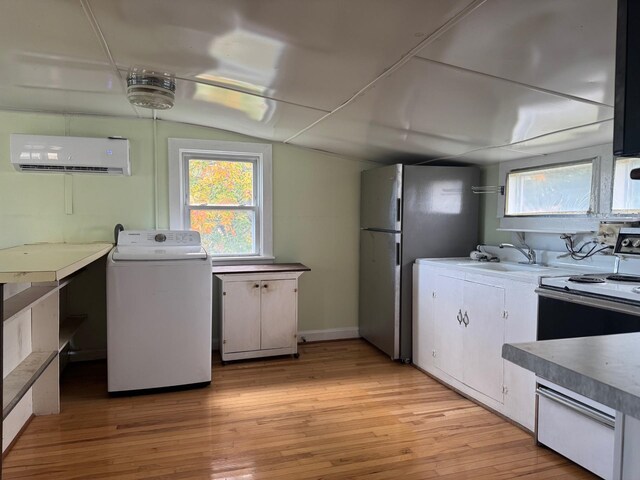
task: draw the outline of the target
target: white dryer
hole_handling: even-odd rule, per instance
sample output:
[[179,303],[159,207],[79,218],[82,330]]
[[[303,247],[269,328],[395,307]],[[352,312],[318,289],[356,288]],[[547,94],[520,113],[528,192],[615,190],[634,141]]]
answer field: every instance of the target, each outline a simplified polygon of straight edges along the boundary
[[169,387],[199,386],[211,383],[212,273],[210,259],[201,245],[199,233],[194,231],[124,231],[119,232],[117,246],[109,253],[107,261],[107,315],[108,391],[112,393],[136,391]]

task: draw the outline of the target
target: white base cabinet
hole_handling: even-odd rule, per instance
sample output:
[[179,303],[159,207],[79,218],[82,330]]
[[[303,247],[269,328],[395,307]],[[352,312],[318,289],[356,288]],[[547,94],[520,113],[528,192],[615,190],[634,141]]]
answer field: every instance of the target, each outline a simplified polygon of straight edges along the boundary
[[501,356],[501,349],[504,342],[504,289],[448,276],[444,273],[439,276],[438,281],[432,292],[431,313],[426,315],[433,315],[433,321],[437,321],[437,328],[433,329],[435,347],[432,352],[435,367],[454,378],[461,380],[464,384],[502,403],[503,399],[503,362]]
[[640,419],[632,417],[621,412],[616,412],[616,418],[614,460],[614,467],[613,480],[637,480],[640,476],[640,455],[637,454],[640,447]]
[[436,378],[533,431],[535,418],[535,374],[502,359],[502,344],[531,341],[536,340],[537,310],[537,297],[534,284],[485,276],[452,268],[443,268],[428,264],[414,264],[413,363]]
[[261,273],[216,275],[219,279],[221,317],[220,334],[220,350],[222,361],[235,360],[288,354],[297,355],[298,291],[298,278],[303,272],[287,272],[283,273]]

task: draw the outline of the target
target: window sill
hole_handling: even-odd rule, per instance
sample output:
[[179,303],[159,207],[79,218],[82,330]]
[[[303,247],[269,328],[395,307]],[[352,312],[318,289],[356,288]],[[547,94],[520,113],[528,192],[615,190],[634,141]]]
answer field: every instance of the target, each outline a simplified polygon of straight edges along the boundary
[[248,257],[244,256],[232,257],[212,257],[211,261],[212,267],[219,266],[232,265],[255,264],[269,264],[274,262],[275,258],[274,256],[266,255],[260,256],[254,256]]
[[509,231],[549,233],[565,233],[598,231],[599,222],[604,219],[599,216],[540,216],[538,217],[505,217],[499,218],[499,229]]

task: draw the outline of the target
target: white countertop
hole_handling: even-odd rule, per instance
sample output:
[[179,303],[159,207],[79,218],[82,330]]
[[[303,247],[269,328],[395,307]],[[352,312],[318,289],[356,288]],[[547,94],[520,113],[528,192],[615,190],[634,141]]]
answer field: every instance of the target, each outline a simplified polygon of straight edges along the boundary
[[458,258],[426,258],[416,259],[416,263],[430,265],[441,268],[456,269],[464,272],[501,278],[505,278],[522,282],[529,283],[538,284],[541,277],[546,276],[559,276],[586,273],[593,273],[599,271],[588,267],[583,267],[564,265],[540,265],[536,264],[532,265],[509,261],[493,262],[481,262],[473,260],[467,257],[462,257]]
[[58,281],[105,255],[111,250],[112,244],[106,243],[72,244],[66,243],[43,243],[18,246],[4,249],[0,249],[0,283],[43,282]]

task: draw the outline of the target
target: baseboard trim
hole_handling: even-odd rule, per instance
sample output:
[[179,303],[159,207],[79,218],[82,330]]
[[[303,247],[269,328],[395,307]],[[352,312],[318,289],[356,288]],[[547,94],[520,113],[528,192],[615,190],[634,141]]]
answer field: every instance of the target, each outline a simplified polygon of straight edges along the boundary
[[[317,330],[298,331],[298,343],[314,342],[336,340],[360,338],[358,327],[351,327],[347,328],[341,328]],[[107,353],[106,349],[94,349],[90,350],[69,351],[69,362],[79,362],[99,360],[103,360],[107,358]],[[219,339],[213,339],[212,346],[212,351],[216,351],[219,344]]]
[[316,330],[298,331],[298,339],[299,343],[324,341],[360,338],[359,330],[358,327],[352,327],[348,328],[343,328]]

